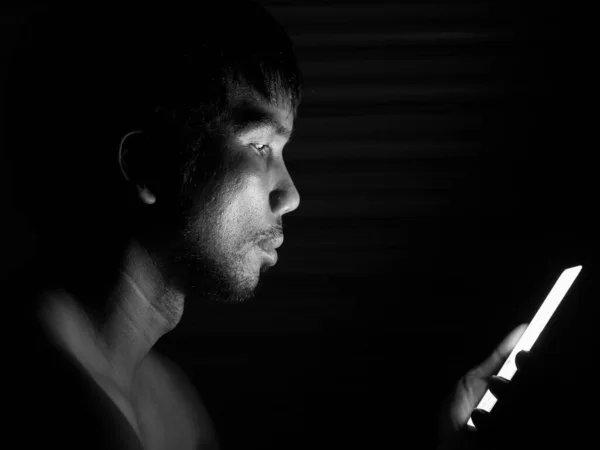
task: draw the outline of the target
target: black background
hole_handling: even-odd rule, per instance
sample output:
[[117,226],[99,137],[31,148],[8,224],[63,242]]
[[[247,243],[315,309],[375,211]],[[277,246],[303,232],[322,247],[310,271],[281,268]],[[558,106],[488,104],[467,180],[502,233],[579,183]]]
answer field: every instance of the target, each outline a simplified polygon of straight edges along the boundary
[[[443,2],[264,1],[268,9],[285,26],[294,41],[305,80],[304,100],[295,124],[296,135],[285,151],[286,162],[302,198],[299,209],[284,218],[285,244],[257,299],[242,305],[190,306],[179,327],[161,340],[157,346],[184,367],[202,395],[216,423],[223,449],[385,447],[433,447],[436,415],[441,401],[461,375],[489,354],[511,328],[529,320],[560,271],[570,265],[583,264],[582,280],[562,311],[533,383],[542,401],[530,413],[552,415],[556,421],[574,425],[574,417],[598,417],[589,403],[594,391],[596,344],[598,249],[595,113],[593,109],[590,41],[580,20],[586,12],[552,1],[539,6],[526,2]],[[10,170],[2,165],[4,269],[9,271],[27,257],[29,246],[25,224],[11,211]],[[24,7],[11,7],[2,14],[2,52],[7,56]],[[576,428],[564,428],[563,438]]]

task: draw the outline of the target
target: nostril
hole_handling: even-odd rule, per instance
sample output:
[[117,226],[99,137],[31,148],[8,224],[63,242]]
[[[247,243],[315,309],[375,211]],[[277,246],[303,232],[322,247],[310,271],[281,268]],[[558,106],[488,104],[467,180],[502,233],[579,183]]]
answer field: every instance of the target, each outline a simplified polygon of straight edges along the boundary
[[281,206],[283,194],[281,190],[276,190],[270,193],[270,204],[272,211],[277,212],[278,209],[280,209],[280,204]]

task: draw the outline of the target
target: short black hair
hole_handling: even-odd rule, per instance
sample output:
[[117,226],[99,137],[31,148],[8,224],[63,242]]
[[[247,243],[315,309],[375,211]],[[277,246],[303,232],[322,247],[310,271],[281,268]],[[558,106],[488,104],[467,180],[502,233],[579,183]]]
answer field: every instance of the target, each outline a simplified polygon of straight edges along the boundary
[[281,96],[289,101],[296,115],[301,98],[301,76],[290,37],[262,6],[250,1],[219,0],[214,6],[192,8],[176,2],[134,3],[80,2],[76,5],[43,8],[32,15],[25,26],[9,71],[7,95],[4,104],[4,140],[16,183],[17,205],[35,229],[44,251],[59,252],[90,236],[102,251],[113,241],[116,249],[121,248],[115,233],[122,231],[129,219],[116,158],[119,143],[124,134],[137,128],[169,133],[178,138],[149,155],[173,181],[188,178],[215,125],[227,115],[227,95],[232,89],[247,86],[273,103]]

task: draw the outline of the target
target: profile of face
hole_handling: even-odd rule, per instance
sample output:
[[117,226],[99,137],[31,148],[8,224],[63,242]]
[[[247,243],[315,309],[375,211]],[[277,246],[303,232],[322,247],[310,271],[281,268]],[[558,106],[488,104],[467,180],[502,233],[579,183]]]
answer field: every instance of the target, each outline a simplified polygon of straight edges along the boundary
[[260,95],[246,92],[229,96],[230,112],[218,132],[214,145],[218,160],[218,167],[208,183],[194,187],[190,194],[190,203],[183,220],[184,226],[177,233],[176,244],[171,247],[169,257],[171,269],[175,271],[177,281],[186,298],[200,297],[225,302],[241,302],[253,296],[260,281],[260,275],[277,261],[277,249],[283,242],[282,216],[298,208],[300,197],[284,163],[283,151],[291,135],[294,119],[290,103],[280,97],[277,102],[268,102]]

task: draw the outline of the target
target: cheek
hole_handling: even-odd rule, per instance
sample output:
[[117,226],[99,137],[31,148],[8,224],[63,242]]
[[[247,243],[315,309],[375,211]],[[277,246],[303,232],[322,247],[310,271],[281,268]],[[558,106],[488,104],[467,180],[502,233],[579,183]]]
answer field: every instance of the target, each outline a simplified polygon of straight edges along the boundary
[[221,220],[222,239],[227,240],[233,239],[233,243],[239,248],[245,244],[257,234],[263,232],[269,225],[265,218],[268,206],[268,192],[265,188],[260,177],[251,175],[239,178],[228,186],[223,197]]

